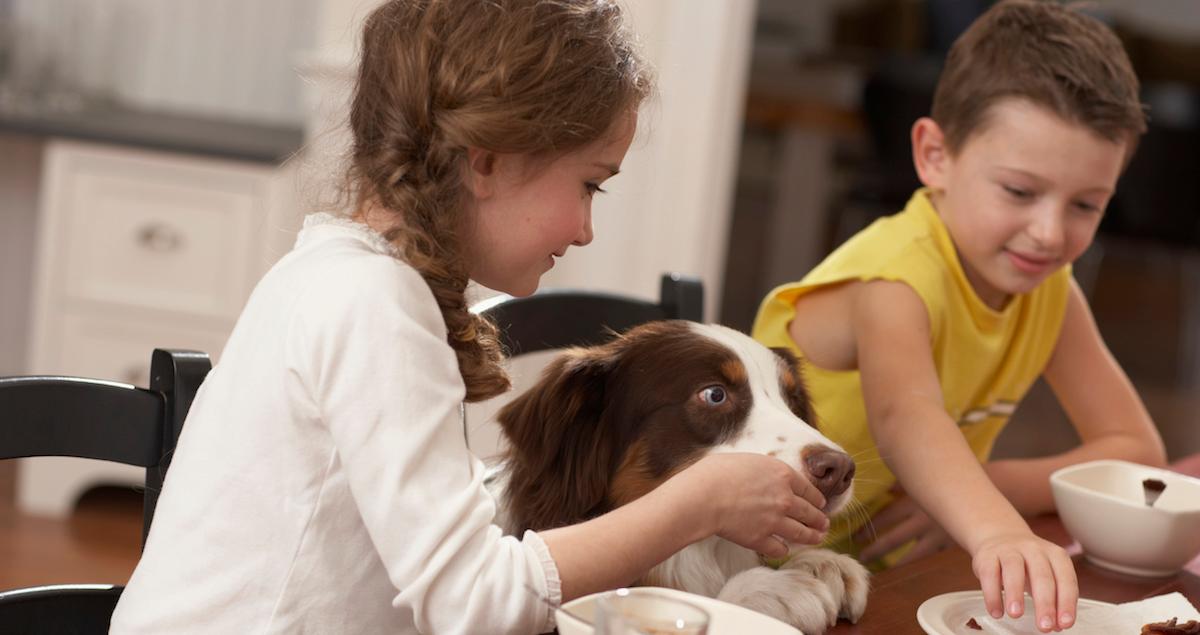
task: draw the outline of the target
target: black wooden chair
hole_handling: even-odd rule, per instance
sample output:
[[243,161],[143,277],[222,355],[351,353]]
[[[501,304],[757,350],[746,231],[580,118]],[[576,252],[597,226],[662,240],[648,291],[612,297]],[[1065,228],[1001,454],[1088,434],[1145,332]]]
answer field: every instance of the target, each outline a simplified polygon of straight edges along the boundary
[[[192,351],[155,349],[152,354],[149,390],[109,381],[73,377],[35,376],[0,378],[0,459],[48,456],[68,456],[114,461],[146,468],[143,521],[143,545],[148,534],[161,486],[189,407],[212,364],[207,354]],[[0,633],[107,633],[111,615],[124,587],[110,584],[73,584],[37,587],[0,592]]]
[[511,357],[545,350],[602,343],[618,333],[645,322],[664,319],[703,320],[703,285],[699,279],[668,273],[661,276],[659,302],[655,302],[611,293],[588,291],[548,289],[523,298],[501,295],[474,305],[471,310],[487,317],[499,327],[506,352]]

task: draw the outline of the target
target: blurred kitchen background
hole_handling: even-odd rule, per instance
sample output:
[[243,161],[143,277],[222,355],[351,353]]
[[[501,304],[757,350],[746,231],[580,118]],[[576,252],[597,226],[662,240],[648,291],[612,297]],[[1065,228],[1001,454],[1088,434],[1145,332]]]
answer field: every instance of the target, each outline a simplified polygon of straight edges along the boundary
[[[0,375],[33,372],[82,374],[142,384],[153,347],[197,347],[216,357],[254,281],[290,244],[302,213],[322,205],[343,139],[337,127],[352,69],[354,34],[370,0],[0,0]],[[637,29],[660,77],[660,95],[649,107],[622,174],[596,208],[596,242],[562,262],[547,279],[547,285],[597,288],[654,297],[659,271],[674,270],[704,278],[708,318],[747,331],[762,295],[777,284],[797,279],[840,242],[875,218],[899,210],[917,184],[909,158],[908,131],[914,118],[926,114],[942,58],[951,41],[989,2],[974,0],[627,0]],[[1096,246],[1076,268],[1108,343],[1145,398],[1174,458],[1200,449],[1200,3],[1190,0],[1096,0],[1088,10],[1112,24],[1126,43],[1143,83],[1152,124],[1113,201]],[[1073,443],[1072,431],[1043,385],[1022,406],[996,452],[1001,456],[1050,453]],[[68,514],[82,482],[109,482],[109,473],[81,470],[67,482],[53,476],[67,469],[52,463],[21,478],[22,508],[51,515]],[[0,467],[0,504],[14,496],[12,467]]]

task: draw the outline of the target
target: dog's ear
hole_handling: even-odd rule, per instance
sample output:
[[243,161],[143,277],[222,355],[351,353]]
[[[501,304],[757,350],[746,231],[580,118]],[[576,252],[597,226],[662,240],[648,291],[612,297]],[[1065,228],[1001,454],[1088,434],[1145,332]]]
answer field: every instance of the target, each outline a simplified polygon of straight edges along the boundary
[[806,422],[809,426],[817,429],[818,425],[803,378],[801,364],[795,354],[788,349],[780,347],[771,348],[777,357],[780,369],[779,373],[781,388],[790,410],[797,416]]
[[605,511],[603,507],[617,449],[616,431],[603,424],[606,382],[620,352],[616,344],[594,348],[569,350],[547,365],[538,384],[501,409],[497,418],[510,444],[507,453],[509,476],[506,498],[507,510],[516,525],[524,529],[546,529],[580,522]]

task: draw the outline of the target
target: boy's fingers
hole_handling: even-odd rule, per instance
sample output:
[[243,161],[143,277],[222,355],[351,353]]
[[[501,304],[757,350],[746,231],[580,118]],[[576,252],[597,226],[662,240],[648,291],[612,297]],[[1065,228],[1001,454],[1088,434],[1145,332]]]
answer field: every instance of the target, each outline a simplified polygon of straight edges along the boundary
[[1000,568],[999,561],[994,558],[989,558],[976,566],[976,574],[979,580],[984,597],[985,606],[990,616],[996,619],[1002,618],[1004,614],[1001,589]]
[[911,517],[880,535],[871,544],[861,551],[859,558],[861,562],[870,562],[887,554],[906,543],[915,537],[922,519]]
[[872,542],[890,531],[893,526],[910,517],[914,514],[915,508],[907,499],[900,499],[890,503],[877,513],[852,536],[855,543],[865,543]]
[[940,537],[927,534],[918,540],[916,544],[895,564],[898,566],[925,557],[941,551],[942,545]]
[[1000,559],[1004,596],[1006,605],[1005,609],[1009,616],[1016,618],[1022,616],[1024,609],[1025,563],[1020,554],[1014,553],[1002,555]]
[[872,517],[871,522],[878,528],[885,529],[902,521],[912,515],[912,511],[911,506],[901,501],[893,501]]
[[1063,551],[1051,555],[1050,562],[1057,584],[1057,619],[1059,628],[1066,629],[1074,626],[1078,599],[1078,583],[1073,561]]

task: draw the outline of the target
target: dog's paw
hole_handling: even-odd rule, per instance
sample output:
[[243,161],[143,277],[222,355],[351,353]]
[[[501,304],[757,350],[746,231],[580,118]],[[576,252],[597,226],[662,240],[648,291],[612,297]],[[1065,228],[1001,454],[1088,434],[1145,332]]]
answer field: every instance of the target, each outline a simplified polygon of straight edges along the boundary
[[838,605],[838,615],[855,624],[865,611],[869,586],[869,573],[863,565],[849,556],[824,549],[810,549],[799,552],[780,568],[781,570],[802,571],[819,580],[829,588]]
[[829,585],[805,570],[777,570],[766,567],[755,567],[742,572],[729,579],[716,598],[768,615],[796,627],[807,635],[820,635],[837,622],[839,610],[839,598],[835,597]]

